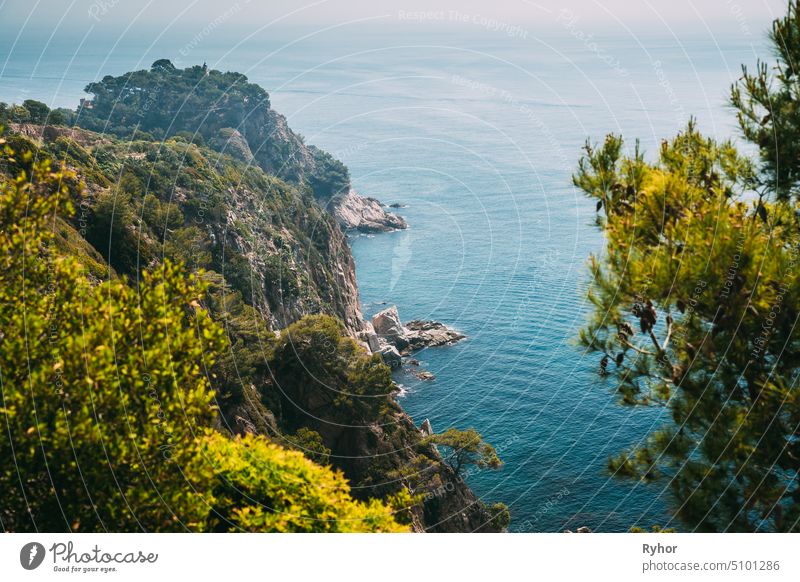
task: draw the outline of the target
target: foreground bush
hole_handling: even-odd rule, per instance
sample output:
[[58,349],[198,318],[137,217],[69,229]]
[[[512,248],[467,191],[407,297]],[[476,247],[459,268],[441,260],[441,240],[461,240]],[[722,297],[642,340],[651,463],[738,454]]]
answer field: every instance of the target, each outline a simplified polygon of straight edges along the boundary
[[6,146],[0,160],[0,172],[25,167],[14,177],[0,177],[0,417],[4,426],[0,446],[1,524],[5,531],[202,531],[222,529],[260,531],[399,531],[389,509],[375,502],[366,504],[353,501],[342,476],[256,437],[232,441],[212,430],[216,410],[207,372],[225,345],[223,333],[201,305],[205,287],[199,275],[186,277],[182,269],[168,262],[142,277],[135,288],[120,279],[93,286],[78,261],[58,253],[51,228],[72,212],[71,198],[80,194],[76,177],[66,170],[53,171],[47,163],[19,156]]

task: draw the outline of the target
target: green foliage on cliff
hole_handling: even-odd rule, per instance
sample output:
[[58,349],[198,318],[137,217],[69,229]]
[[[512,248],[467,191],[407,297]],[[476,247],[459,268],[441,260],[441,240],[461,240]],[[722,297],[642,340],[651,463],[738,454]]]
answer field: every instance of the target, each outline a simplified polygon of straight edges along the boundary
[[760,147],[761,163],[756,167],[738,153],[732,144],[703,137],[692,122],[673,140],[664,141],[656,161],[648,162],[637,147],[627,153],[621,137],[611,135],[599,147],[588,144],[574,181],[577,186],[597,201],[598,221],[608,240],[604,255],[591,258],[593,317],[580,336],[585,347],[599,354],[599,371],[614,381],[623,403],[631,405],[661,405],[669,408],[671,421],[653,432],[644,444],[609,461],[609,470],[616,476],[651,480],[663,478],[674,496],[676,513],[686,527],[703,531],[800,531],[800,488],[796,477],[800,468],[800,395],[794,386],[800,367],[800,343],[796,326],[800,301],[800,215],[796,193],[796,91],[787,85],[795,75],[788,63],[800,48],[800,23],[797,3],[792,3],[787,17],[776,22],[773,35],[780,61],[774,84],[764,66],[754,78],[747,74],[733,93],[744,135]]
[[324,445],[324,441],[319,433],[305,427],[300,427],[293,436],[287,438],[288,443],[299,451],[303,452],[305,456],[319,464],[325,465],[329,464],[331,450]]
[[62,253],[49,226],[57,217],[73,213],[72,200],[84,197],[74,174],[66,170],[52,171],[47,161],[34,161],[30,153],[21,157],[5,145],[0,167],[24,164],[31,170],[0,180],[0,366],[4,435],[0,440],[2,504],[0,518],[4,531],[27,531],[405,531],[393,519],[391,510],[376,501],[354,502],[344,477],[259,437],[231,440],[211,428],[218,414],[208,378],[218,353],[225,348],[224,333],[201,305],[208,286],[201,273],[188,276],[167,260],[151,271],[144,271],[135,289],[120,278],[92,286],[79,260]]
[[107,76],[98,82],[90,84],[84,89],[94,97],[77,111],[75,122],[82,127],[128,139],[163,140],[171,138],[185,143],[206,144],[218,151],[238,157],[247,162],[253,161],[264,170],[295,185],[310,188],[319,199],[326,199],[349,187],[350,177],[346,166],[326,152],[305,144],[303,138],[288,127],[286,120],[271,109],[268,93],[242,74],[209,69],[204,65],[178,69],[167,58],[154,62],[150,69],[131,72],[117,77]]
[[313,171],[309,177],[309,183],[318,198],[324,202],[337,195],[348,192],[350,184],[350,176],[348,168],[340,161],[336,159],[328,153],[313,146],[309,148],[313,155],[315,162]]
[[351,338],[346,336],[340,323],[331,316],[308,316],[284,330],[275,351],[271,367],[276,385],[284,396],[283,415],[291,423],[304,424],[307,417],[339,418],[353,422],[381,418],[392,406],[391,394],[395,390],[390,371],[378,354],[368,355]]
[[132,71],[118,77],[105,76],[101,81],[89,84],[85,90],[94,96],[90,105],[79,110],[77,124],[84,128],[130,138],[137,131],[147,132],[159,140],[187,131],[192,135],[196,133],[206,138],[215,136],[222,128],[237,128],[248,115],[256,117],[266,111],[270,106],[268,94],[259,86],[248,82],[247,77],[239,73],[210,70],[203,66],[194,66],[184,69],[177,69],[166,58],[153,63],[150,70]]
[[487,507],[487,511],[492,517],[492,525],[497,531],[502,531],[507,529],[511,522],[511,514],[507,505],[501,502],[496,502]]
[[[335,407],[321,410],[321,417],[364,426],[381,418],[389,410],[400,410],[388,395],[393,388],[389,372],[379,359],[367,356],[348,336],[342,325],[330,317],[312,318],[277,339],[272,331],[310,312],[326,312],[345,318],[349,290],[340,288],[335,271],[348,267],[350,258],[345,239],[332,220],[309,196],[256,168],[249,168],[229,158],[219,157],[211,163],[212,152],[180,141],[169,140],[163,144],[119,141],[77,129],[74,142],[56,134],[37,142],[14,134],[7,138],[26,153],[2,164],[0,171],[11,178],[32,167],[34,159],[57,155],[76,173],[67,180],[75,187],[69,194],[77,212],[71,217],[55,218],[56,233],[52,248],[78,257],[91,281],[117,280],[121,275],[140,282],[143,271],[156,269],[166,261],[183,262],[206,289],[204,303],[213,319],[224,326],[228,347],[216,354],[210,383],[216,391],[220,426],[225,432],[267,435],[283,446],[297,448],[316,461],[328,464],[334,435],[320,436],[301,406],[287,406],[285,388],[298,389],[301,396],[317,399],[312,382],[297,355],[286,344],[287,337],[325,337],[338,347],[329,353],[303,353],[303,360],[328,370],[340,393]],[[78,180],[86,182],[87,192],[76,196]],[[346,455],[356,445],[344,444],[337,454]],[[280,375],[294,365],[300,371],[294,376]],[[346,457],[336,457],[336,466],[347,469]],[[370,476],[380,482],[386,479],[378,469]]]

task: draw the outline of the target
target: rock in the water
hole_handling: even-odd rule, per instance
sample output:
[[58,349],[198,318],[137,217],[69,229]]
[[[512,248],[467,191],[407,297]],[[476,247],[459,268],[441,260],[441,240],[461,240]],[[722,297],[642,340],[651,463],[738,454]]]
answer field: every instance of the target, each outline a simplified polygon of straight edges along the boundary
[[433,431],[430,421],[426,418],[423,422],[420,430],[423,434],[427,436],[431,436],[434,434]]
[[396,306],[392,306],[373,316],[372,321],[373,328],[379,339],[393,346],[399,350],[404,350],[409,346],[409,342],[406,336],[408,332],[401,322],[399,316]]
[[583,526],[578,528],[577,528],[576,532],[579,533],[592,533],[591,529],[585,526]]
[[439,322],[433,321],[423,321],[415,320],[407,323],[404,327],[406,330],[405,338],[409,343],[411,350],[417,350],[426,347],[433,347],[453,344],[465,338],[465,335]]
[[[465,338],[465,335],[439,322],[414,320],[402,325],[396,306],[391,306],[373,316],[371,324],[378,339],[382,344],[394,346],[399,352],[406,354],[410,351],[431,347],[450,345]],[[365,337],[363,341],[368,341]]]
[[408,228],[408,224],[402,217],[386,211],[381,203],[377,199],[360,196],[352,187],[345,193],[337,196],[332,199],[329,206],[341,227],[345,230],[356,230],[366,233],[385,232]]
[[428,381],[435,380],[435,375],[428,371],[417,371],[419,372],[415,372],[415,376],[419,379],[424,381]]
[[383,359],[384,363],[393,368],[400,367],[402,363],[402,359],[399,352],[394,346],[388,345],[384,345],[379,351]]

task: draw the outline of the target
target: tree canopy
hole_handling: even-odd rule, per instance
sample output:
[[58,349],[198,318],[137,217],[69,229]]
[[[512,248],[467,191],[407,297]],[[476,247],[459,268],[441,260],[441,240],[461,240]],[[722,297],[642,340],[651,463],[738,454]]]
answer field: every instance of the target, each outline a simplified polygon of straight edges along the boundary
[[800,181],[800,101],[796,89],[800,73],[800,10],[797,2],[790,1],[786,15],[774,21],[768,37],[778,61],[772,67],[760,60],[753,71],[742,65],[742,79],[732,87],[731,102],[737,112],[737,118],[744,138],[758,146],[761,160],[759,179],[760,192],[781,200],[798,197]]
[[795,74],[789,65],[800,48],[800,23],[797,3],[792,1],[787,17],[776,21],[772,36],[780,61],[773,73],[760,64],[756,77],[746,74],[731,96],[738,111],[744,137],[758,144],[761,158],[756,163],[741,155],[731,141],[720,142],[703,136],[693,121],[672,140],[664,140],[656,159],[649,162],[637,144],[629,149],[620,136],[611,135],[600,145],[588,143],[574,178],[575,185],[596,201],[599,222],[607,241],[604,253],[591,259],[593,316],[581,334],[582,345],[599,355],[598,371],[616,386],[623,404],[667,406],[671,419],[651,434],[645,443],[610,460],[609,469],[614,476],[663,481],[670,488],[679,522],[688,529],[704,531],[800,531],[800,397],[795,384],[800,367],[800,345],[798,341],[800,221],[796,190],[797,138],[792,134],[800,100],[788,84]]
[[464,471],[470,466],[481,468],[499,469],[503,465],[494,448],[489,444],[483,441],[482,435],[474,429],[463,430],[451,428],[442,433],[432,435],[426,438],[425,442],[435,445],[442,449],[444,462],[448,464],[457,476],[462,476]]
[[117,77],[107,75],[100,81],[87,85],[85,91],[93,95],[91,103],[79,110],[77,122],[81,127],[115,134],[124,137],[130,137],[138,130],[162,139],[183,131],[200,134],[206,138],[215,137],[222,128],[240,128],[249,117],[259,121],[270,105],[268,94],[259,86],[248,82],[247,77],[240,73],[211,70],[199,65],[181,69],[176,68],[168,59],[159,59],[147,70],[133,71]]
[[0,124],[9,122],[22,123],[61,125],[65,123],[67,119],[63,111],[58,109],[52,110],[44,103],[31,99],[27,99],[20,105],[10,105],[0,102]]

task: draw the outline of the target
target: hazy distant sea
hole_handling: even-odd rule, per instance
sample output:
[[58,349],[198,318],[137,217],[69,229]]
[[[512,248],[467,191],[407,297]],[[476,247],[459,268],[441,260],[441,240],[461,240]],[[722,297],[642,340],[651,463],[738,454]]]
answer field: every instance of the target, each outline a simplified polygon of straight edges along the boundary
[[43,50],[42,33],[0,34],[0,100],[40,99],[53,105],[75,106],[87,82],[149,65],[158,58],[170,58],[180,66],[206,62],[214,68],[241,71],[270,91],[273,105],[307,141],[331,151],[349,166],[355,186],[364,194],[408,206],[399,210],[412,226],[409,231],[352,239],[365,314],[395,303],[404,319],[436,318],[465,332],[469,339],[453,347],[427,350],[417,356],[438,379],[424,383],[404,374],[397,378],[408,389],[401,402],[419,423],[428,418],[437,432],[452,426],[477,428],[498,448],[506,468],[469,475],[468,482],[487,500],[502,500],[511,507],[514,531],[555,531],[587,525],[594,530],[621,531],[635,525],[667,524],[669,516],[661,487],[614,481],[604,471],[608,456],[636,443],[664,418],[664,411],[621,408],[613,396],[613,384],[597,378],[598,357],[586,357],[573,341],[586,316],[587,257],[602,250],[602,237],[592,225],[594,206],[571,187],[570,178],[587,135],[599,140],[609,131],[640,138],[649,153],[695,114],[703,131],[724,136],[734,133],[733,116],[726,108],[726,89],[739,73],[740,62],[754,63],[753,37],[596,37],[588,40],[576,29],[565,25],[545,35],[510,36],[479,29],[443,33],[405,28],[400,32],[348,29],[323,33],[286,45],[304,33],[265,34],[250,38],[167,34],[151,44],[147,34],[80,38],[59,32]]

